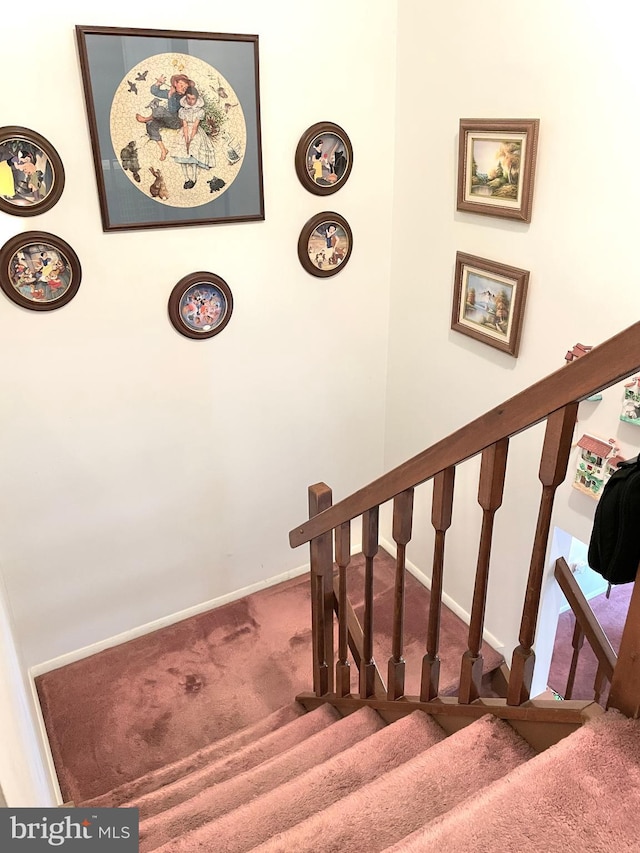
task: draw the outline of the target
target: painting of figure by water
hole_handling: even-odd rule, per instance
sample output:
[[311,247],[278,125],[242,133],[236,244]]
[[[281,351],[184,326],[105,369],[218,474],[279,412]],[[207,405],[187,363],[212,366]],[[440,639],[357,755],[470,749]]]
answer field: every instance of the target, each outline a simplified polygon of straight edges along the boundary
[[483,332],[493,337],[504,340],[508,340],[510,334],[514,285],[498,279],[481,275],[471,270],[466,270],[464,293],[461,321],[477,327]]

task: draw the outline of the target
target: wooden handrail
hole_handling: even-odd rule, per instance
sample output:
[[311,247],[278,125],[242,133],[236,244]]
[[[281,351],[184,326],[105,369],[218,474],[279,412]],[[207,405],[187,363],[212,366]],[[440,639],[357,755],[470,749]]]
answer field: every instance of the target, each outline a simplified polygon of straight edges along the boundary
[[554,575],[574,614],[577,622],[594,652],[600,669],[611,684],[613,674],[617,660],[617,656],[611,644],[587,601],[574,576],[564,558],[560,557],[555,564]]
[[370,508],[381,505],[397,495],[430,479],[440,472],[476,455],[494,443],[517,434],[543,420],[557,410],[615,384],[640,369],[640,321],[594,348],[584,356],[561,368],[458,430],[346,498],[302,523],[289,532],[290,547],[297,547],[360,515]]

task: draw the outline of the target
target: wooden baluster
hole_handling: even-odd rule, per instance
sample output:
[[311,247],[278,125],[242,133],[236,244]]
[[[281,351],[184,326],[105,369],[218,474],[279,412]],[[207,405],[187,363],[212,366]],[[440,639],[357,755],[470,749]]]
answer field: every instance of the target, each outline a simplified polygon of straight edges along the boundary
[[604,670],[601,664],[599,664],[597,670],[596,675],[594,681],[594,701],[599,703],[606,678]]
[[606,708],[613,707],[621,711],[625,716],[636,719],[640,716],[640,584],[636,578],[630,600],[629,607],[621,639],[617,662],[613,674],[611,687]]
[[414,489],[409,489],[395,497],[393,512],[393,537],[397,547],[395,584],[392,655],[388,663],[388,678],[387,699],[396,700],[404,696],[405,672],[405,662],[403,658],[404,613],[406,546],[411,539],[412,531],[413,501]]
[[339,629],[338,640],[338,660],[336,666],[336,692],[339,697],[347,697],[350,693],[350,665],[347,657],[348,651],[347,585],[347,576],[346,571],[351,559],[350,548],[350,533],[351,529],[350,522],[346,522],[335,529],[336,559],[339,569],[338,620]]
[[[310,562],[312,617],[313,674],[314,690],[318,697],[333,691],[333,661],[334,657],[333,636],[333,569],[332,534],[328,532],[310,541]],[[332,505],[332,491],[325,483],[317,483],[308,489],[309,503],[309,516],[313,517]]]
[[365,578],[364,601],[363,634],[363,657],[361,662],[359,683],[360,697],[364,699],[375,696],[376,667],[373,655],[373,582],[374,558],[377,553],[378,549],[379,508],[375,507],[363,512],[362,548],[365,559]]
[[514,649],[506,704],[519,705],[529,700],[535,662],[535,654],[532,648],[534,642],[545,566],[553,504],[556,489],[565,478],[577,412],[578,403],[574,402],[556,411],[548,417],[539,472],[539,478],[543,487],[531,559],[519,636],[519,645]]
[[578,621],[576,619],[572,640],[573,652],[564,697],[565,701],[571,699],[574,685],[576,672],[580,653],[584,643],[585,635]]
[[468,649],[464,654],[462,660],[458,702],[468,704],[479,698],[484,664],[481,649],[487,595],[490,559],[495,513],[502,504],[508,445],[508,439],[505,438],[484,450],[482,456],[478,495],[478,502],[483,510],[482,524],[469,632]]
[[445,532],[451,526],[455,468],[450,467],[434,476],[432,508],[432,525],[435,530],[435,541],[430,596],[429,618],[426,649],[427,653],[423,658],[422,667],[420,701],[430,701],[438,696],[440,661],[438,655],[444,557]]

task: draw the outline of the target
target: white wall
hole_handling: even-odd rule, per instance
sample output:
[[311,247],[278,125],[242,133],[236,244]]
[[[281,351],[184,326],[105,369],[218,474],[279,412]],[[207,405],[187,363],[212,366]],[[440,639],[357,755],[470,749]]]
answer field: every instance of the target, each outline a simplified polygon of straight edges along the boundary
[[14,642],[11,617],[3,582],[0,576],[0,744],[0,807],[4,807],[8,801],[14,807],[25,807],[38,804],[46,805],[53,804],[53,792],[50,778],[45,770],[46,765],[45,748],[38,734],[37,720],[31,699],[31,688],[26,671]]
[[[24,668],[303,565],[308,555],[288,548],[287,531],[306,514],[306,487],[321,478],[333,486],[337,500],[562,364],[566,349],[577,342],[596,344],[637,318],[640,296],[635,280],[636,211],[631,154],[639,129],[637,27],[622,0],[604,6],[591,0],[516,0],[508,9],[494,0],[437,6],[420,1],[350,0],[321,18],[297,0],[231,5],[190,4],[187,22],[167,3],[92,7],[74,0],[52,11],[38,0],[30,13],[44,25],[29,30],[29,62],[21,39],[5,40],[0,63],[5,79],[22,76],[21,96],[5,100],[2,123],[31,126],[49,138],[63,157],[68,177],[62,200],[51,211],[28,221],[0,214],[0,241],[29,228],[51,231],[72,243],[83,264],[83,282],[77,298],[58,311],[37,314],[0,299],[2,434],[0,518],[0,558]],[[73,30],[79,24],[259,33],[266,222],[108,234],[102,233]],[[455,211],[458,121],[461,117],[540,117],[541,133],[532,223],[528,225]],[[456,249],[532,271],[521,351],[517,360],[450,330],[451,290]],[[487,627],[509,647],[516,639],[527,561],[520,558],[521,543],[532,539],[537,503],[538,429],[513,443],[505,503],[496,532],[491,587],[500,593],[487,611]],[[176,280],[195,269],[210,269],[228,280],[236,302],[229,328],[209,342],[192,342],[175,334],[166,317],[166,300]],[[353,176],[337,195],[321,200],[302,189],[293,170],[294,147],[305,128],[319,120],[336,121],[348,131],[355,151]],[[321,209],[337,209],[354,230],[354,251],[348,267],[332,280],[314,279],[300,268],[295,247],[303,222]],[[458,500],[450,543],[446,593],[468,608],[479,513],[475,506],[476,462],[457,475]],[[616,422],[619,401],[611,391],[601,404],[580,407],[592,431],[620,435],[625,451],[637,451],[636,429]],[[561,490],[556,524],[580,538],[587,538],[593,507],[586,496]],[[415,525],[410,559],[430,574],[429,514]],[[416,503],[428,513],[428,493]]]
[[[29,53],[37,62],[25,61],[20,39],[8,40],[0,58],[3,75],[21,69],[21,97],[4,103],[4,123],[36,128],[58,148],[68,175],[62,199],[51,211],[29,220],[2,215],[3,240],[25,227],[48,230],[69,241],[79,256],[84,274],[78,297],[58,311],[35,313],[0,300],[4,453],[0,461],[0,555],[24,660],[27,666],[305,564],[307,553],[288,549],[288,530],[306,515],[306,486],[321,479],[343,492],[381,472],[387,337],[395,76],[395,3],[352,1],[320,26],[305,4],[245,2],[228,7],[191,4],[186,19],[169,4],[110,4],[87,12],[86,4],[74,0],[50,14],[40,10],[47,26],[32,28]],[[266,221],[262,222],[112,233],[102,233],[74,34],[75,23],[259,33]],[[220,274],[230,285],[236,302],[230,325],[210,341],[191,341],[177,334],[167,319],[168,294],[180,277],[200,268]],[[296,177],[292,157],[303,130],[320,119],[343,125],[355,147],[354,166],[349,182],[334,196],[323,198],[307,193]],[[317,279],[302,269],[297,256],[297,236],[311,214],[335,208],[347,218],[354,232],[354,250],[347,268],[331,279]]]
[[[319,14],[296,0],[228,4],[192,3],[181,11],[168,2],[112,3],[90,7],[76,0],[55,6],[36,0],[27,38],[4,38],[0,69],[6,79],[20,78],[20,90],[4,101],[1,124],[29,126],[44,135],[60,153],[67,173],[63,197],[52,210],[28,220],[0,213],[0,245],[21,230],[47,230],[70,242],[81,260],[83,276],[79,294],[66,307],[50,312],[27,311],[0,297],[0,384],[2,453],[0,457],[0,562],[15,626],[15,641],[26,668],[300,567],[309,561],[306,549],[290,550],[287,531],[307,515],[307,485],[323,479],[343,495],[382,472],[389,293],[395,91],[396,2],[356,0]],[[265,221],[104,234],[102,230],[74,32],[77,24],[259,34]],[[228,328],[210,341],[191,341],[175,332],[167,317],[167,299],[177,280],[202,268],[223,276],[234,294],[234,312]],[[305,191],[294,172],[294,151],[305,128],[322,119],[343,125],[354,146],[354,166],[348,183],[334,196],[322,198]],[[330,280],[310,276],[298,262],[296,241],[305,222],[318,211],[335,209],[349,220],[354,236],[350,265]]]
[[[640,64],[636,47],[639,27],[623,0],[604,5],[593,0],[516,0],[507,8],[495,0],[478,3],[466,0],[438,9],[417,0],[399,3],[397,155],[395,194],[385,468],[391,468],[564,364],[565,351],[578,342],[595,345],[638,319],[640,294],[637,282],[637,201],[633,186],[633,157],[628,156],[640,131],[637,94]],[[460,118],[482,118],[540,118],[540,136],[532,221],[528,224],[456,211],[457,144]],[[513,440],[504,503],[497,517],[486,627],[505,644],[506,655],[516,645],[528,562],[535,525],[540,492],[537,476],[542,429]],[[531,271],[520,356],[516,359],[450,329],[455,251],[462,251]],[[476,503],[478,465],[476,460],[457,472],[457,496],[448,544],[445,591],[464,608],[470,608],[481,512]],[[576,439],[585,431],[619,438],[626,455],[638,453],[640,429],[619,422],[621,387],[607,391],[602,402],[581,404]],[[595,503],[566,484],[558,492],[555,524],[588,542]],[[430,491],[424,498],[426,523],[415,522],[410,557],[416,565],[430,575],[432,551],[428,511]]]

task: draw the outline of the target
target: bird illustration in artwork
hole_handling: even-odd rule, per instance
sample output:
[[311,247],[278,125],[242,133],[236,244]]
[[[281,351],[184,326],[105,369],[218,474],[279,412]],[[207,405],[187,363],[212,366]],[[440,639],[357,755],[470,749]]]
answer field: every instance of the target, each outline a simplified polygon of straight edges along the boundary
[[241,158],[241,154],[239,151],[239,146],[227,132],[224,132],[223,137],[225,144],[225,151],[227,159],[230,165],[234,165],[239,162]]
[[224,88],[220,83],[219,77],[218,79],[218,84],[217,93],[220,98],[224,99],[228,98],[228,94]]
[[136,81],[146,81],[147,76],[148,72],[148,69],[143,72],[138,73],[135,78]]
[[129,87],[128,91],[133,93],[136,94],[138,93],[137,85],[133,82],[127,79],[127,83]]
[[232,104],[228,103],[225,103],[225,110],[227,114],[228,114],[231,108],[239,106],[238,105],[238,103]]

